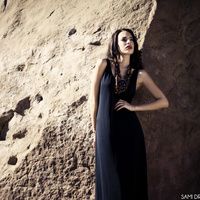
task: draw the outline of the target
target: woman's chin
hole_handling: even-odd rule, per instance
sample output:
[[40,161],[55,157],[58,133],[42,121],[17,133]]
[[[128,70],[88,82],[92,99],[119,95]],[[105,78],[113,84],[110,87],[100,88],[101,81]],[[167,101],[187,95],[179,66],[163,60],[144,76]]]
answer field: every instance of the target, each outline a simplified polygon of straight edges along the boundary
[[130,52],[125,52],[124,55],[132,55],[133,53],[133,51],[128,51]]
[[133,49],[125,49],[127,50],[123,52],[126,54],[131,54],[129,55],[133,54],[134,50],[133,52]]

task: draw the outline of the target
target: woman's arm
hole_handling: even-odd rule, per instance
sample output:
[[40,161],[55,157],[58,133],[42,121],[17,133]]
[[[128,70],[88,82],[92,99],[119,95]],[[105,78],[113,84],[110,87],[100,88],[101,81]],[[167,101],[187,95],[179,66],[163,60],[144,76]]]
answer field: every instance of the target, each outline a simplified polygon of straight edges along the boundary
[[140,70],[138,75],[140,76],[142,85],[144,85],[157,100],[154,102],[148,104],[138,105],[132,105],[135,107],[133,107],[135,111],[155,110],[162,108],[170,107],[169,106],[169,102],[165,95],[163,93],[158,86],[157,86],[148,73],[148,72],[143,69],[144,70]]
[[98,99],[99,93],[100,81],[102,77],[104,71],[107,65],[107,60],[105,59],[98,59],[96,66],[93,73],[92,72],[91,83],[90,95],[89,99],[90,113],[92,123],[93,131],[96,131],[96,118],[98,106]]
[[138,74],[138,79],[140,79],[141,85],[144,85],[157,100],[154,102],[146,104],[138,105],[133,105],[123,100],[119,100],[116,105],[115,108],[115,109],[119,110],[122,108],[127,108],[128,110],[135,111],[140,111],[155,110],[163,108],[169,107],[169,102],[165,95],[163,93],[155,83],[147,72],[143,69],[144,70],[140,70]]

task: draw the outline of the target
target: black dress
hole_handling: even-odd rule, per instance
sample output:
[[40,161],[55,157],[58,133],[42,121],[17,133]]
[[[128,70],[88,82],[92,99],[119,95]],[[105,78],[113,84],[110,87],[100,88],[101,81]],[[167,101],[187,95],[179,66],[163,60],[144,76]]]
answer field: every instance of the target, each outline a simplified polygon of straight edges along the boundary
[[114,90],[115,80],[111,70],[110,62],[107,58],[107,66],[101,79],[99,95],[99,101],[96,124],[96,136],[95,159],[96,163],[95,168],[96,181],[95,188],[95,200],[148,200],[147,174],[146,151],[143,130],[135,112],[134,111],[130,111],[124,108],[118,111],[114,110],[114,106],[119,99],[123,99],[130,103],[135,94],[136,88],[136,82],[138,74],[138,69],[135,69],[132,73],[128,88],[124,92],[119,95],[115,94]]

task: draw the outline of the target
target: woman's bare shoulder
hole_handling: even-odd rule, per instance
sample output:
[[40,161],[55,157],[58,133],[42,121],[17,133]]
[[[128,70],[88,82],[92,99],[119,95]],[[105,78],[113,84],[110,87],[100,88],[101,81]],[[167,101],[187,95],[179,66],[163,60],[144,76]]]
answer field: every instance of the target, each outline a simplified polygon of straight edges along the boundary
[[105,58],[98,58],[95,66],[97,74],[98,73],[100,73],[100,75],[103,73],[107,65],[107,59]]
[[105,68],[107,64],[107,59],[105,58],[98,58],[96,63],[96,67],[99,68],[103,69],[101,70],[105,69]]
[[103,74],[105,69],[107,65],[107,59],[105,58],[98,58],[96,62],[94,72],[92,74],[95,79],[97,78],[100,79]]
[[138,76],[139,78],[143,80],[146,79],[150,78],[150,74],[146,71],[148,70],[143,69],[139,69]]
[[138,74],[139,76],[143,76],[146,72],[147,73],[145,69],[139,69]]
[[142,83],[144,79],[144,76],[146,76],[146,72],[147,73],[145,69],[139,69],[138,74],[138,83]]

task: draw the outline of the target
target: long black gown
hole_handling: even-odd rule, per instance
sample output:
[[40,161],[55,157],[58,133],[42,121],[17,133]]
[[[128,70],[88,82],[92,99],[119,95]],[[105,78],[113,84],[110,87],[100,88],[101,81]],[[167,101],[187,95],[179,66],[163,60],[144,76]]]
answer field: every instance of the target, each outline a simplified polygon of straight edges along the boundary
[[96,129],[95,166],[95,173],[96,177],[95,188],[95,200],[148,200],[147,173],[146,152],[144,136],[142,128],[135,111],[130,111],[124,108],[118,111],[114,110],[114,106],[119,99],[123,99],[130,103],[135,94],[136,88],[136,82],[138,73],[138,69],[134,69],[128,87],[125,92],[117,95],[114,91],[115,80],[111,68],[110,62],[107,58],[107,66],[101,79],[99,95],[99,101],[96,124]]

